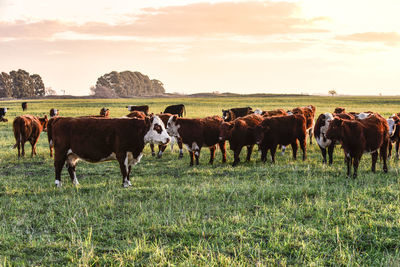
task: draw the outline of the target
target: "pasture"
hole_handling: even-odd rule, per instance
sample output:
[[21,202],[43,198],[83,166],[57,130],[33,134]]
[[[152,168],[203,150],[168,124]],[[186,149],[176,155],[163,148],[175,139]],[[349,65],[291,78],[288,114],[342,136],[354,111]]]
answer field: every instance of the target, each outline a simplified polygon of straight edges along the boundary
[[12,132],[12,119],[22,114],[42,115],[54,107],[59,109],[61,116],[97,115],[102,106],[109,108],[111,118],[128,114],[125,105],[148,104],[151,112],[158,113],[170,104],[185,103],[188,117],[204,117],[210,115],[220,115],[223,108],[247,106],[269,110],[279,108],[287,109],[312,104],[317,107],[316,118],[322,112],[332,112],[336,106],[346,107],[347,111],[377,111],[386,118],[394,112],[400,112],[400,97],[321,97],[305,96],[301,97],[231,98],[183,98],[96,100],[31,100],[27,111],[22,112],[20,101],[2,101],[0,105],[12,108],[7,114],[8,122],[0,124],[0,266],[49,265],[189,265],[193,266],[304,265],[312,266],[331,265],[346,265],[391,266],[400,264],[400,189],[399,162],[392,158],[389,163],[389,173],[384,175],[380,161],[375,174],[370,171],[371,157],[364,153],[356,180],[346,178],[344,159],[340,146],[336,146],[333,166],[323,166],[320,151],[315,141],[311,147],[307,142],[308,158],[304,163],[299,156],[297,161],[292,160],[290,147],[283,156],[277,152],[276,164],[271,165],[269,156],[266,164],[261,163],[256,146],[251,161],[245,164],[245,149],[241,154],[241,164],[232,168],[233,152],[227,149],[228,163],[221,164],[221,151],[217,150],[214,165],[208,165],[209,149],[203,147],[199,166],[189,167],[189,158],[186,149],[183,159],[178,160],[177,145],[173,154],[168,147],[161,160],[153,157],[147,145],[141,162],[132,169],[132,188],[122,188],[120,171],[116,161],[94,164],[79,161],[76,171],[80,184],[77,188],[71,184],[66,168],[62,172],[63,188],[55,188],[53,160],[50,159],[46,133],[41,134],[36,157],[30,158],[30,144],[26,145],[27,157],[17,160],[17,150],[12,148],[15,142]]

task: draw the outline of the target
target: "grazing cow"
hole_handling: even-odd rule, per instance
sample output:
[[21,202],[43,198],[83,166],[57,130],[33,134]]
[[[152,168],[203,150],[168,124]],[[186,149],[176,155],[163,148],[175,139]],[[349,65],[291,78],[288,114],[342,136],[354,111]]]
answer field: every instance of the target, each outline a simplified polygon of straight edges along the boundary
[[52,127],[55,152],[54,162],[55,170],[55,182],[57,186],[61,186],[61,172],[65,162],[71,179],[74,184],[79,184],[75,173],[76,163],[81,159],[92,163],[113,160],[118,160],[123,180],[121,184],[125,187],[131,186],[130,177],[131,167],[139,162],[142,156],[142,152],[146,142],[166,144],[170,139],[160,118],[156,116],[144,119],[128,118],[101,119],[91,118],[66,118],[57,120]]
[[238,118],[233,121],[221,123],[220,130],[219,139],[223,141],[228,140],[230,144],[230,148],[234,153],[234,160],[231,166],[236,166],[240,161],[240,152],[245,145],[247,148],[247,154],[246,161],[250,161],[251,156],[254,145],[256,142],[254,134],[254,128],[261,123],[264,118],[260,115],[256,114],[251,114],[244,117]]
[[50,109],[50,118],[52,118],[56,116],[59,116],[59,110],[54,108]]
[[306,126],[307,132],[309,136],[310,144],[312,144],[312,133],[315,122],[314,117],[315,119],[315,113],[316,109],[315,106],[311,105],[304,107],[297,107],[290,111],[288,111],[288,115],[296,114],[299,115],[304,115],[306,119]]
[[16,143],[13,148],[18,148],[18,158],[21,154],[20,150],[22,145],[22,156],[26,155],[24,147],[26,141],[29,141],[32,147],[32,151],[31,155],[32,157],[37,154],[36,151],[36,145],[39,139],[41,132],[47,130],[47,126],[48,120],[46,115],[42,118],[37,117],[32,115],[21,115],[23,116],[16,117],[13,122],[13,126],[14,136],[16,140]]
[[5,118],[4,117],[6,114],[8,110],[8,108],[4,107],[2,108],[0,108],[0,122],[5,122],[9,121]]
[[149,110],[149,106],[147,105],[137,106],[133,105],[129,105],[125,107],[129,109],[127,110],[131,112],[136,111],[140,111],[144,113],[146,114],[144,115],[148,115]]
[[378,149],[381,158],[383,161],[383,169],[385,173],[388,171],[387,164],[387,152],[389,140],[389,129],[387,121],[378,114],[373,114],[363,120],[348,120],[339,118],[335,118],[330,124],[326,136],[329,139],[339,140],[344,150],[346,163],[347,163],[347,176],[350,177],[351,169],[351,164],[353,164],[354,171],[353,178],[357,178],[357,171],[359,163],[363,153],[371,153],[372,159],[372,165],[371,170],[375,173],[375,167],[378,156]]
[[221,117],[217,116],[209,117],[198,119],[178,118],[175,114],[169,118],[167,125],[167,131],[170,135],[181,139],[188,149],[190,157],[190,166],[194,165],[194,156],[196,160],[196,165],[199,165],[199,159],[201,148],[206,145],[210,150],[210,158],[209,163],[212,164],[215,156],[216,144],[218,144],[222,153],[222,163],[226,162],[226,157],[225,140],[219,140],[219,128],[223,121]]
[[273,110],[269,111],[263,111],[259,109],[256,109],[254,112],[254,114],[258,114],[263,116],[266,117],[279,116],[283,116],[288,115],[286,111],[282,109]]
[[178,117],[183,117],[183,113],[184,113],[186,117],[186,110],[184,104],[179,104],[175,105],[171,105],[166,107],[163,113],[169,113],[174,115],[178,115]]
[[27,110],[27,104],[29,103],[25,102],[23,102],[21,103],[22,109],[23,111]]
[[395,143],[396,153],[396,157],[397,161],[399,158],[399,154],[400,134],[400,118],[396,115],[394,114],[388,119],[387,120],[389,128],[389,134],[390,138],[389,147],[388,158],[391,159],[392,143]]
[[321,151],[323,159],[323,163],[326,164],[327,162],[326,155],[326,151],[328,147],[329,165],[333,164],[333,156],[334,148],[337,142],[336,140],[331,140],[326,137],[326,133],[329,127],[330,122],[334,119],[334,116],[344,119],[354,120],[355,118],[353,115],[344,113],[334,114],[329,113],[325,113],[319,115],[315,124],[314,131],[314,136]]
[[340,107],[336,107],[333,113],[336,114],[346,113],[345,110],[345,108]]
[[227,122],[232,121],[236,119],[236,118],[243,117],[249,114],[251,114],[252,108],[250,107],[245,107],[243,108],[233,108],[226,110],[222,110],[222,117],[226,123]]
[[144,112],[140,111],[132,111],[132,112],[126,115],[126,117],[134,118],[145,119],[146,115]]
[[303,153],[303,162],[306,158],[306,118],[302,115],[290,115],[288,116],[278,116],[265,118],[255,129],[256,142],[260,147],[262,153],[261,160],[265,163],[268,150],[270,150],[272,161],[274,164],[275,160],[275,153],[278,145],[286,146],[291,144],[293,153],[293,158],[296,160],[298,146],[297,141],[298,139]]
[[104,107],[100,110],[100,116],[105,117],[109,117],[109,109]]

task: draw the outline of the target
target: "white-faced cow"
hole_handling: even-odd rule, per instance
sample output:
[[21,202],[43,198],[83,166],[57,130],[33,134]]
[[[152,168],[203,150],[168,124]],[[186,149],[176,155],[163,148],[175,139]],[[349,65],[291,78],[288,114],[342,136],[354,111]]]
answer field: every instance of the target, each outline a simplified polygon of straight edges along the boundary
[[50,118],[52,118],[58,116],[59,116],[59,110],[54,108],[51,108],[49,114],[50,112]]
[[9,121],[5,118],[4,117],[6,114],[8,110],[9,109],[5,107],[1,107],[3,108],[0,108],[0,122],[7,122]]
[[399,157],[399,153],[400,133],[400,118],[395,114],[394,114],[387,119],[387,120],[389,128],[389,134],[390,138],[389,147],[389,151],[388,156],[390,160],[391,156],[392,148],[392,143],[396,144],[395,145],[396,153],[396,158],[398,161]]
[[91,118],[66,118],[58,119],[52,126],[55,155],[54,160],[56,185],[61,187],[61,171],[66,161],[66,163],[71,180],[74,184],[78,184],[75,172],[75,168],[78,160],[82,159],[89,162],[100,162],[112,160],[118,160],[123,180],[121,184],[125,187],[131,186],[130,177],[131,167],[139,162],[142,156],[142,152],[146,143],[166,144],[170,141],[170,137],[167,133],[160,118],[156,116],[153,117],[144,119],[128,118],[103,119]]

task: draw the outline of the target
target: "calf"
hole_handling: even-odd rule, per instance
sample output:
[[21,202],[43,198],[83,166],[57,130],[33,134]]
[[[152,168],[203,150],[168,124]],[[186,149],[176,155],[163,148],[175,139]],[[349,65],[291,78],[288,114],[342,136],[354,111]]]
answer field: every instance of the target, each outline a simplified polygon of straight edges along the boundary
[[323,163],[327,164],[326,153],[328,147],[329,165],[333,164],[333,156],[334,148],[337,142],[336,140],[331,140],[326,137],[326,133],[329,127],[330,122],[333,120],[334,116],[344,119],[354,120],[356,118],[350,114],[343,113],[335,114],[328,113],[324,113],[319,115],[315,124],[314,129],[314,136],[321,151],[323,159]]
[[389,145],[389,151],[388,156],[389,160],[391,158],[392,144],[393,143],[395,143],[396,153],[396,158],[398,161],[399,157],[399,153],[400,133],[400,120],[398,116],[394,114],[388,119],[387,120],[389,128],[389,134],[390,138]]
[[167,113],[175,115],[178,115],[178,117],[183,117],[183,113],[184,113],[186,117],[186,110],[184,104],[179,104],[175,105],[171,105],[166,107],[163,113]]
[[241,118],[237,118],[236,120],[229,122],[225,122],[221,124],[220,129],[219,139],[223,141],[228,140],[230,144],[230,149],[234,151],[234,160],[231,166],[236,166],[240,161],[240,152],[245,145],[247,148],[247,154],[246,161],[250,161],[251,156],[254,145],[256,141],[254,134],[254,128],[262,122],[263,118],[261,115],[256,114],[252,114]]
[[149,110],[149,106],[147,105],[138,106],[132,105],[127,106],[125,107],[129,109],[127,110],[131,112],[134,111],[140,111],[144,113],[146,114],[144,115],[148,115]]
[[290,115],[294,114],[303,115],[306,119],[306,127],[309,138],[310,144],[312,144],[312,133],[315,122],[314,117],[315,119],[315,113],[316,109],[315,106],[311,105],[304,107],[297,107],[287,113]]
[[29,103],[25,102],[22,102],[21,105],[23,111],[27,110],[27,104]]
[[357,178],[357,171],[359,163],[363,153],[371,153],[372,159],[372,165],[371,170],[375,173],[375,167],[378,156],[378,149],[383,162],[383,169],[385,173],[388,171],[387,166],[387,152],[389,140],[389,129],[387,121],[378,114],[374,114],[363,120],[348,120],[339,118],[335,118],[330,124],[326,136],[329,139],[339,140],[344,150],[346,163],[347,163],[347,176],[350,177],[351,168],[351,164],[353,164],[354,171],[353,178]]
[[140,161],[145,143],[160,143],[165,144],[169,142],[169,137],[160,118],[156,116],[144,119],[128,118],[109,119],[83,118],[68,118],[58,119],[52,126],[55,155],[54,160],[56,185],[61,187],[61,172],[65,162],[71,179],[74,184],[79,184],[75,172],[76,164],[80,158],[93,163],[113,160],[118,160],[121,173],[123,178],[122,183],[124,187],[131,186],[130,177],[131,167]]
[[167,123],[167,130],[170,135],[181,139],[182,143],[186,145],[190,156],[190,166],[194,165],[194,156],[196,160],[196,165],[199,165],[199,159],[201,148],[206,145],[210,150],[210,158],[209,163],[212,164],[215,156],[216,144],[218,144],[222,153],[222,162],[226,162],[226,157],[225,140],[219,140],[219,128],[223,121],[221,117],[217,116],[209,117],[198,119],[179,118],[175,115],[170,117]]
[[232,121],[236,119],[237,118],[245,116],[251,113],[252,109],[251,107],[246,107],[242,108],[233,108],[226,110],[222,110],[222,117],[226,123],[227,122]]
[[[18,148],[18,157],[25,155],[25,151],[24,146],[26,141],[29,141],[32,147],[32,151],[31,155],[32,157],[37,154],[36,151],[36,145],[39,139],[41,132],[47,130],[47,126],[48,120],[46,115],[42,118],[37,117],[32,115],[21,115],[23,116],[16,117],[13,122],[13,130],[16,143],[13,148]],[[20,151],[22,145],[22,154]]]
[[297,140],[299,140],[300,146],[303,152],[303,160],[306,160],[306,118],[302,115],[292,115],[290,116],[282,116],[265,118],[255,129],[256,142],[260,147],[262,153],[261,160],[265,163],[268,150],[270,150],[272,161],[274,164],[275,160],[275,153],[278,145],[286,146],[291,144],[293,153],[293,158],[296,160],[298,144],[297,146]]
[[9,121],[5,118],[4,117],[6,114],[8,110],[8,108],[4,107],[2,108],[0,108],[0,122],[5,122]]
[[50,118],[52,118],[56,116],[59,116],[59,110],[54,108],[50,109]]
[[100,111],[100,116],[105,117],[109,117],[109,113],[110,113],[108,108],[103,107]]

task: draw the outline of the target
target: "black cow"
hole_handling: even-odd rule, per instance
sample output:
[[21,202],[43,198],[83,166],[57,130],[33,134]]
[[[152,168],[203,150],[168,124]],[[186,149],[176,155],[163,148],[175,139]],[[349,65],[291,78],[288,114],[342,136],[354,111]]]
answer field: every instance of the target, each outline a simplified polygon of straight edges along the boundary
[[252,108],[250,107],[245,107],[243,108],[233,108],[226,110],[222,110],[222,117],[226,123],[227,122],[232,121],[236,119],[236,118],[243,117],[247,115],[252,113]]
[[27,102],[22,102],[21,104],[23,111],[27,110]]
[[138,106],[132,105],[126,106],[130,112],[137,111],[143,112],[146,115],[148,115],[149,110],[149,106],[147,105]]
[[183,117],[183,113],[184,113],[186,117],[186,110],[184,104],[180,104],[176,105],[171,105],[166,107],[163,113],[169,113],[174,115],[178,115],[178,117]]

